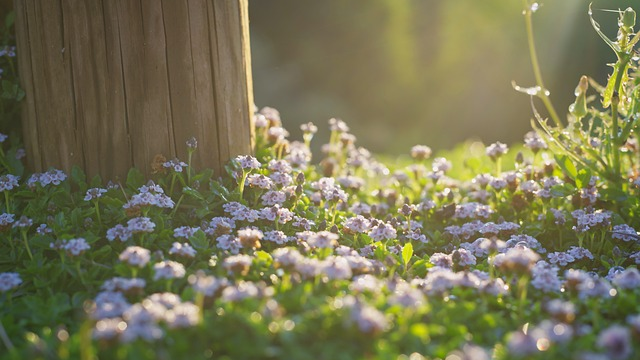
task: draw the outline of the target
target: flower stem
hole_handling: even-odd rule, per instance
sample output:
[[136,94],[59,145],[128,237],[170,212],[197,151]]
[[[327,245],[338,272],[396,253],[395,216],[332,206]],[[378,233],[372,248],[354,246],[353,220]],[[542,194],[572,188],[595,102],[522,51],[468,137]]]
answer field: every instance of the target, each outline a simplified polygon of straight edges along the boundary
[[545,106],[556,126],[562,127],[561,121],[546,92],[547,91],[544,85],[534,41],[532,19],[532,14],[533,12],[529,4],[529,0],[523,0],[525,7],[524,13],[526,26],[527,38],[532,66],[537,85],[541,88],[538,94]]
[[25,245],[27,252],[31,260],[33,260],[33,256],[31,251],[30,248],[27,237],[27,234],[25,230],[22,230],[21,232],[23,241]]

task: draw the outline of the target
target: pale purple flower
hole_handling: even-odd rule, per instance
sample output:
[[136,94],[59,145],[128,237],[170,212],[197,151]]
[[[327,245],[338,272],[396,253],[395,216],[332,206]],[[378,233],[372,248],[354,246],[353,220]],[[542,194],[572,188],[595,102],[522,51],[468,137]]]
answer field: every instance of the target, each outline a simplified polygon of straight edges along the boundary
[[628,328],[618,325],[612,325],[600,333],[596,342],[597,346],[604,349],[609,357],[609,359],[616,360],[621,360],[629,358],[633,351],[631,336],[631,333]]
[[15,288],[19,286],[23,282],[19,274],[14,272],[5,272],[0,274],[0,292],[6,292]]
[[312,233],[306,240],[306,241],[310,246],[318,248],[332,248],[337,245],[339,237],[337,234],[332,233],[328,231],[321,231],[316,233]]
[[30,227],[33,223],[32,219],[29,218],[23,215],[23,216],[20,217],[19,220],[15,221],[12,226],[15,228],[26,229]]
[[387,223],[382,222],[378,222],[377,224],[371,226],[371,229],[368,234],[374,241],[380,241],[392,239],[395,239],[397,235],[396,229],[391,225]]
[[67,251],[65,252],[71,256],[78,256],[90,249],[90,245],[86,241],[84,238],[75,238],[64,241],[60,247],[61,249]]
[[640,240],[640,236],[638,236],[638,232],[630,226],[625,224],[620,224],[622,225],[617,225],[613,226],[612,235],[612,239],[618,239],[622,240],[626,242],[631,241],[636,241]]
[[195,235],[196,232],[201,229],[198,227],[182,226],[174,229],[173,237],[176,238],[183,238],[188,239]]
[[281,205],[286,201],[286,194],[280,191],[272,190],[265,192],[261,197],[262,203],[262,204],[266,206]]
[[235,158],[235,160],[240,166],[243,170],[246,170],[259,169],[261,166],[260,162],[254,157],[249,155],[240,155]]
[[20,178],[21,177],[10,174],[7,174],[5,175],[1,175],[0,178],[0,191],[10,191],[19,186],[18,182]]
[[132,232],[129,228],[124,226],[120,224],[119,224],[109,229],[106,236],[108,241],[113,241],[117,239],[121,242],[125,242],[129,240],[132,236]]
[[158,263],[154,264],[154,280],[163,279],[170,279],[181,278],[185,276],[186,272],[184,265],[178,262],[172,261],[163,261]]
[[107,192],[107,190],[102,188],[91,188],[86,191],[86,194],[84,198],[85,201],[97,200],[98,198],[102,197],[103,194]]
[[145,267],[150,260],[150,250],[142,247],[136,246],[128,246],[119,256],[119,260],[128,264],[128,265],[137,267],[141,268]]
[[3,213],[1,214],[0,215],[0,229],[7,227],[15,222],[14,216],[16,215],[9,213]]
[[508,147],[507,145],[500,142],[496,142],[486,147],[485,151],[487,156],[494,160],[501,157],[502,156],[508,152]]
[[133,233],[150,233],[154,231],[155,225],[150,218],[146,217],[137,217],[129,220],[128,223],[128,229]]
[[195,249],[189,244],[188,243],[184,243],[174,242],[172,245],[171,249],[169,250],[169,254],[174,255],[175,255],[187,258],[193,258],[195,257],[197,253]]
[[172,169],[174,172],[179,173],[183,172],[183,168],[187,167],[188,165],[187,163],[183,162],[176,158],[176,159],[171,160],[164,163],[163,162],[163,167],[167,168],[168,169]]
[[275,243],[279,245],[282,245],[293,240],[289,237],[282,231],[272,230],[274,231],[267,231],[264,235],[264,240]]

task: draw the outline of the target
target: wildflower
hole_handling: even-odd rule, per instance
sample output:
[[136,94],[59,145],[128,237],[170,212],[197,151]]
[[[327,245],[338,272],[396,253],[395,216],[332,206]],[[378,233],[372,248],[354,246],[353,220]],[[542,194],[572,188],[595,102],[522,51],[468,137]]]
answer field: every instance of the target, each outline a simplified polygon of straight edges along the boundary
[[203,272],[199,271],[196,275],[190,275],[188,279],[189,283],[191,284],[193,289],[196,293],[200,293],[207,297],[211,298],[220,295],[223,289],[229,285],[229,281],[225,278],[219,278],[212,276],[205,276]]
[[200,321],[200,308],[194,304],[190,302],[184,302],[186,303],[181,303],[168,310],[164,315],[164,319],[168,327],[172,329],[180,328],[184,328],[191,327],[197,325]]
[[344,121],[338,118],[332,118],[328,120],[331,132],[332,131],[344,133],[349,132],[349,128]]
[[432,151],[430,147],[423,145],[416,145],[412,147],[410,152],[412,157],[413,158],[417,160],[424,160],[430,157],[432,153]]
[[197,231],[201,228],[197,227],[182,226],[174,229],[173,237],[176,238],[183,238],[188,239],[194,236]]
[[433,254],[432,254],[429,261],[435,266],[450,269],[453,265],[453,261],[451,255],[442,253],[435,253]]
[[[6,134],[0,133],[0,143],[1,143],[5,142],[8,137]],[[6,53],[4,53],[4,49],[0,49],[0,56],[2,56]]]
[[243,255],[236,255],[230,256],[224,259],[222,266],[231,274],[232,273],[238,274],[243,276],[247,274],[254,259],[251,256],[242,254]]
[[95,320],[100,320],[110,318],[119,317],[131,306],[121,292],[106,291],[102,291],[94,298],[94,306],[90,314],[91,318]]
[[142,268],[150,261],[150,251],[145,248],[137,246],[128,246],[119,256],[119,260],[124,262],[131,266]]
[[384,331],[389,327],[389,323],[384,313],[371,306],[365,304],[357,303],[351,308],[351,319],[362,332],[368,334],[373,335]]
[[324,260],[321,264],[321,272],[330,280],[349,279],[353,276],[352,271],[349,263],[345,257],[339,256],[332,256]]
[[127,294],[135,293],[139,293],[143,290],[146,285],[146,281],[144,279],[136,278],[131,278],[115,277],[106,281],[105,281],[101,287],[102,291],[115,292],[121,292]]
[[[53,230],[46,225],[48,224],[41,224],[37,227],[36,231],[38,235],[44,235],[49,234],[53,232]],[[0,227],[1,229],[2,225],[0,222]]]
[[496,159],[501,157],[508,152],[508,147],[507,145],[500,142],[497,142],[490,145],[485,149],[486,155],[490,157],[492,160],[496,160]]
[[564,301],[559,299],[554,299],[546,303],[546,311],[555,319],[561,322],[567,323],[571,323],[575,319],[576,313],[576,308],[574,303],[568,301]]
[[237,254],[242,247],[243,247],[238,238],[228,234],[226,235],[222,235],[216,238],[216,245],[219,249],[226,250],[233,254]]
[[116,240],[117,239],[121,242],[125,242],[129,240],[132,236],[132,232],[129,227],[124,227],[123,225],[119,224],[113,227],[108,230],[107,231],[107,240],[112,241]]
[[506,245],[508,248],[512,248],[521,245],[535,251],[540,254],[546,253],[546,249],[543,248],[541,243],[538,240],[531,236],[523,234],[519,235],[513,235],[507,240]]
[[524,146],[530,148],[534,154],[542,150],[547,149],[547,145],[545,141],[539,136],[537,132],[531,131],[525,135],[524,140]]
[[51,184],[58,185],[67,178],[66,174],[63,171],[55,169],[51,169],[46,172],[42,173],[34,173],[27,181],[27,185],[31,188],[35,187],[38,184],[43,187]]
[[195,249],[190,245],[188,243],[184,243],[174,242],[172,245],[171,249],[169,250],[169,254],[175,255],[186,258],[193,258],[195,257],[197,253]]
[[7,174],[5,175],[1,175],[0,178],[0,191],[10,191],[19,186],[18,182],[20,178],[21,177],[10,174]]
[[594,259],[594,257],[591,252],[587,249],[582,247],[572,246],[567,252],[567,254],[573,257],[576,261],[585,258],[592,260]]
[[139,217],[128,220],[128,230],[132,233],[145,233],[143,232],[150,233],[154,231],[155,225],[150,218],[146,217]]
[[616,274],[612,276],[611,282],[619,288],[624,289],[634,289],[640,287],[640,272],[635,268],[627,268],[621,272]]
[[628,328],[618,325],[613,325],[599,333],[596,345],[604,349],[609,357],[609,359],[617,360],[618,359],[627,359],[632,353],[633,349],[631,341],[631,335]]
[[186,272],[184,267],[181,263],[173,261],[161,261],[161,262],[154,264],[154,280],[163,279],[168,279],[181,278],[185,276]]
[[241,245],[245,248],[250,248],[248,249],[254,248],[259,249],[261,246],[260,241],[264,236],[261,230],[249,228],[244,229],[238,230],[238,238]]
[[267,191],[266,193],[261,196],[262,204],[266,206],[281,205],[286,201],[286,196],[283,192],[271,190],[272,191]]
[[518,356],[524,356],[536,354],[538,351],[537,345],[537,341],[531,334],[521,331],[517,331],[511,333],[508,338],[507,346],[509,353]]
[[328,231],[321,231],[316,233],[311,234],[306,240],[309,245],[316,248],[332,248],[337,245],[337,241],[339,237],[338,235]]
[[547,255],[549,262],[553,264],[557,264],[561,266],[565,266],[575,261],[576,260],[570,253],[566,252],[554,252]]
[[8,213],[7,213],[4,213],[0,214],[0,231],[10,228],[11,226],[15,221],[14,216],[16,215]]
[[312,123],[311,122],[304,124],[300,125],[300,129],[306,134],[314,134],[317,132],[318,128]]
[[490,185],[494,190],[499,191],[503,189],[507,186],[507,182],[505,179],[499,178],[492,178],[489,183],[489,187]]
[[556,292],[560,291],[562,284],[557,274],[559,269],[543,261],[540,261],[534,265],[531,272],[532,274],[532,278],[531,285],[536,288],[545,292]]
[[571,214],[576,221],[576,225],[572,229],[577,232],[582,233],[589,231],[592,228],[605,228],[609,226],[611,217],[611,213],[607,211],[598,210],[593,212],[586,212],[581,209],[577,209],[579,210],[574,210]]
[[214,217],[208,224],[204,231],[207,235],[214,236],[218,236],[230,233],[232,229],[235,229],[235,223],[233,219],[226,217]]
[[186,141],[186,143],[187,147],[191,150],[193,150],[197,149],[197,139],[194,137],[192,137]]
[[15,288],[19,286],[23,282],[19,274],[14,272],[4,272],[0,274],[0,292],[6,292]]
[[163,167],[168,169],[172,169],[174,172],[179,173],[183,172],[183,168],[187,167],[188,165],[187,163],[183,162],[176,158],[175,159],[168,161],[163,164]]
[[86,196],[85,194],[84,200],[87,201],[95,200],[101,197],[102,197],[103,194],[107,192],[107,190],[106,189],[98,188],[91,188],[86,191]]
[[64,241],[60,248],[66,251],[67,254],[71,256],[78,256],[90,249],[90,245],[86,241],[84,238],[74,238],[76,239],[71,239]]
[[433,172],[440,172],[445,173],[451,169],[452,167],[452,163],[445,158],[441,157],[433,159],[432,168]]
[[395,288],[394,292],[388,299],[389,304],[394,305],[399,305],[405,308],[415,308],[419,307],[425,303],[425,297],[422,291],[414,288],[407,284],[400,284]]
[[33,223],[33,221],[29,218],[23,215],[24,216],[21,216],[19,220],[14,222],[12,226],[15,228],[28,229]]
[[638,232],[630,226],[625,224],[617,225],[613,226],[612,235],[612,239],[618,239],[622,240],[626,242],[631,241],[636,241],[640,240],[640,236],[638,236]]
[[240,281],[236,285],[227,287],[222,291],[221,300],[227,302],[235,302],[243,300],[247,298],[257,298],[260,294],[260,290],[254,283],[245,281]]
[[397,235],[396,229],[391,225],[387,223],[381,222],[376,223],[378,224],[372,224],[370,230],[368,234],[374,241],[379,241],[391,239],[395,239]]
[[252,174],[247,177],[246,186],[253,187],[266,190],[270,189],[274,187],[274,181],[270,178],[264,175],[260,174]]
[[264,240],[275,243],[279,245],[282,245],[292,240],[291,238],[287,236],[284,232],[275,230],[273,231],[269,231],[264,234]]
[[273,251],[272,256],[276,267],[287,268],[291,268],[304,259],[304,256],[301,255],[299,251],[293,248],[279,248]]
[[235,160],[240,166],[243,170],[246,170],[259,169],[261,166],[260,162],[254,157],[249,155],[240,155],[235,158]]
[[540,256],[529,248],[523,247],[515,247],[510,249],[505,253],[496,255],[493,260],[493,265],[498,267],[505,272],[526,273],[530,272],[534,264],[539,260]]

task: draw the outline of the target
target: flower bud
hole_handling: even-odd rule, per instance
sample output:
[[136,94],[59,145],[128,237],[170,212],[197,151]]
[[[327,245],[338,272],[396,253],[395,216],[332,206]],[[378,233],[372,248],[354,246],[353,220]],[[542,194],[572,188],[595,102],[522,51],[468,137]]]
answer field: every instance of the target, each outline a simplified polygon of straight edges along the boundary
[[578,85],[575,90],[576,99],[574,103],[569,106],[570,113],[578,119],[580,119],[588,113],[586,99],[586,94],[588,87],[588,77],[583,75],[580,80]]
[[636,19],[636,15],[634,10],[630,7],[627,8],[627,9],[622,12],[619,21],[619,27],[623,28],[629,32],[632,32],[632,30],[635,25]]

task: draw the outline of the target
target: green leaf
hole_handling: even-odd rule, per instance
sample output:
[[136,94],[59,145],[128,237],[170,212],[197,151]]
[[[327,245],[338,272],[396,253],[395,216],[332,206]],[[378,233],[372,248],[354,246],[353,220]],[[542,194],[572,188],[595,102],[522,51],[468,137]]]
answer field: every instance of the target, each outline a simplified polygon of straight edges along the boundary
[[402,250],[402,259],[404,264],[406,268],[413,254],[413,247],[411,242],[407,242],[404,246]]
[[75,183],[81,187],[86,186],[86,176],[83,170],[79,167],[75,165],[74,165],[71,170],[71,178]]
[[563,172],[573,180],[575,180],[577,175],[577,170],[575,166],[569,158],[568,156],[564,155],[555,155],[554,157],[558,165],[563,171]]
[[189,187],[184,187],[183,189],[183,193],[187,195],[191,196],[199,200],[200,200],[204,201],[205,199],[203,195],[201,194],[196,190]]
[[101,175],[95,175],[92,179],[90,183],[90,186],[95,188],[97,187],[101,187],[102,185],[102,180],[100,176]]
[[199,230],[194,233],[194,235],[189,238],[189,241],[193,247],[197,250],[203,250],[208,248],[209,246],[209,242],[205,234],[202,230]]
[[133,190],[136,190],[143,185],[144,185],[144,177],[142,173],[136,168],[131,168],[128,173],[126,183],[127,187],[128,187]]
[[272,260],[273,260],[271,255],[265,251],[259,250],[254,253],[254,254],[257,259],[259,262],[263,262],[267,264],[271,264]]
[[570,184],[566,183],[563,185],[556,185],[551,188],[551,194],[555,197],[565,197],[571,195],[575,193],[575,188]]
[[586,188],[588,185],[591,179],[592,175],[590,170],[588,169],[580,169],[578,172],[576,179],[575,178],[577,188]]

